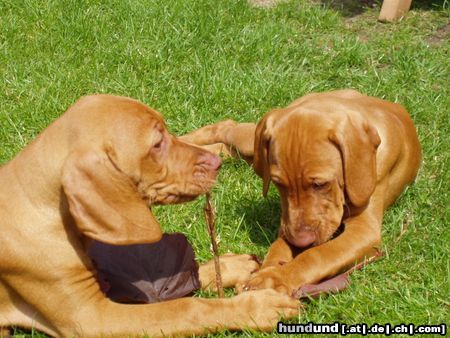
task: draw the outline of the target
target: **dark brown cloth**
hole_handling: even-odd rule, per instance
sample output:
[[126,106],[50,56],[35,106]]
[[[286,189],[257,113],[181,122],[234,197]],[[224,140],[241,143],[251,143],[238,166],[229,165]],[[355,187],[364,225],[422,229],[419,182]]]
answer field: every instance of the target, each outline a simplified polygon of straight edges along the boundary
[[93,241],[88,250],[88,254],[92,260],[97,270],[97,278],[103,292],[113,301],[125,303],[151,303],[183,297],[200,288],[200,283],[198,273],[198,265],[195,260],[195,254],[185,235],[178,233],[164,235],[159,242],[151,244],[142,244],[118,246]]

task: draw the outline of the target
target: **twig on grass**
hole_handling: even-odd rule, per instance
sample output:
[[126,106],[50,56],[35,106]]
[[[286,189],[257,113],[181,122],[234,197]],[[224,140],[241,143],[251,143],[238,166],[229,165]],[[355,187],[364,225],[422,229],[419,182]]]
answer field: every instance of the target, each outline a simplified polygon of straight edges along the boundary
[[348,275],[354,272],[355,271],[360,270],[366,266],[367,265],[379,259],[384,256],[384,253],[380,250],[376,250],[374,254],[370,257],[366,258],[361,262],[355,265],[347,271],[345,273]]
[[205,216],[207,225],[208,233],[211,239],[215,267],[216,275],[216,284],[218,293],[220,298],[224,298],[224,292],[222,282],[222,278],[220,268],[219,256],[215,233],[215,214],[214,209],[212,205],[210,197],[210,193],[206,193],[205,198],[206,196],[206,201],[204,211]]
[[406,233],[408,231],[411,220],[410,215],[407,214],[406,218],[403,221],[401,226],[401,230],[399,235],[398,236],[395,240],[395,242],[399,242]]

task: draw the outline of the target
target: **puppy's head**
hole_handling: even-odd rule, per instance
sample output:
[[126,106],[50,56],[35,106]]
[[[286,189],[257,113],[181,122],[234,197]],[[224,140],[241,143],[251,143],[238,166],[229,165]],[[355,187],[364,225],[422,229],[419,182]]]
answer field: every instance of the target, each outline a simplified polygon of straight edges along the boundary
[[376,150],[380,140],[376,130],[368,124],[357,114],[348,114],[344,112],[324,112],[314,109],[307,109],[297,106],[272,111],[265,115],[257,127],[255,141],[254,170],[263,180],[263,194],[266,195],[270,182],[275,184],[280,193],[282,212],[280,235],[293,245],[302,248],[321,244],[329,240],[340,226],[344,212],[344,205],[354,208],[364,207],[368,202],[376,184]]
[[119,97],[101,95],[80,99],[63,117],[69,133],[71,151],[64,164],[62,175],[62,186],[69,205],[69,209],[80,231],[85,235],[93,239],[112,244],[126,244],[152,242],[158,241],[162,235],[160,227],[148,207],[153,204],[168,204],[188,201],[208,191],[212,186],[221,163],[220,158],[200,148],[182,142],[168,132],[162,117],[159,113],[136,101]]

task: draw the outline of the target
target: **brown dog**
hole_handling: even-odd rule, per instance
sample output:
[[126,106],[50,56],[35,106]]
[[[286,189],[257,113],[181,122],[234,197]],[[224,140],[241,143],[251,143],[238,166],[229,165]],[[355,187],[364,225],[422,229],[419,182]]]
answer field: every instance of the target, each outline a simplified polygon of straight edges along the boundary
[[[303,96],[284,109],[276,109],[266,114],[258,124],[237,124],[230,120],[205,127],[183,137],[183,139],[200,145],[222,143],[230,149],[236,149],[253,164],[255,171],[263,180],[263,194],[266,195],[270,182],[275,184],[280,194],[282,211],[279,238],[272,244],[260,271],[256,272],[248,282],[240,286],[245,290],[271,288],[290,294],[301,285],[315,283],[351,266],[371,253],[380,244],[382,219],[384,210],[393,203],[407,185],[414,180],[421,162],[421,150],[414,126],[408,114],[403,107],[397,104],[366,96],[354,90],[342,90]],[[337,236],[341,223],[346,228]]]
[[[92,264],[87,255],[85,245],[89,238],[113,244],[151,243],[159,240],[163,233],[148,206],[157,203],[162,204],[184,202],[206,192],[213,184],[221,161],[218,157],[198,147],[184,143],[169,134],[159,113],[136,101],[126,98],[104,95],[83,97],[11,161],[0,168],[0,328],[12,325],[37,328],[51,335],[64,336],[122,336],[147,334],[151,336],[194,334],[202,334],[226,328],[233,329],[251,328],[271,329],[281,312],[290,317],[298,313],[298,302],[275,291],[259,291],[227,299],[184,298],[150,305],[128,305],[115,303],[107,299],[99,289]],[[248,277],[259,266],[247,255],[231,255],[222,260],[225,286],[238,283],[240,275]],[[211,284],[214,274],[212,264],[200,267],[201,284],[206,287]]]

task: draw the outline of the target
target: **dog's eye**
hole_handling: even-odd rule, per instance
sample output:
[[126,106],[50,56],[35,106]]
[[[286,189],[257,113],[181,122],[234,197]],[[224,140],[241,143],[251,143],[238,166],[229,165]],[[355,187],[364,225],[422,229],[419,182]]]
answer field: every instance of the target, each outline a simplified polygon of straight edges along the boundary
[[161,137],[158,141],[153,144],[151,150],[154,152],[160,152],[164,146],[164,141],[165,143],[164,137]]
[[312,186],[314,190],[323,190],[327,189],[330,185],[329,182],[317,182],[317,181],[312,183]]
[[163,139],[161,139],[161,140],[157,142],[157,143],[153,145],[153,148],[156,150],[160,150],[162,147]]

